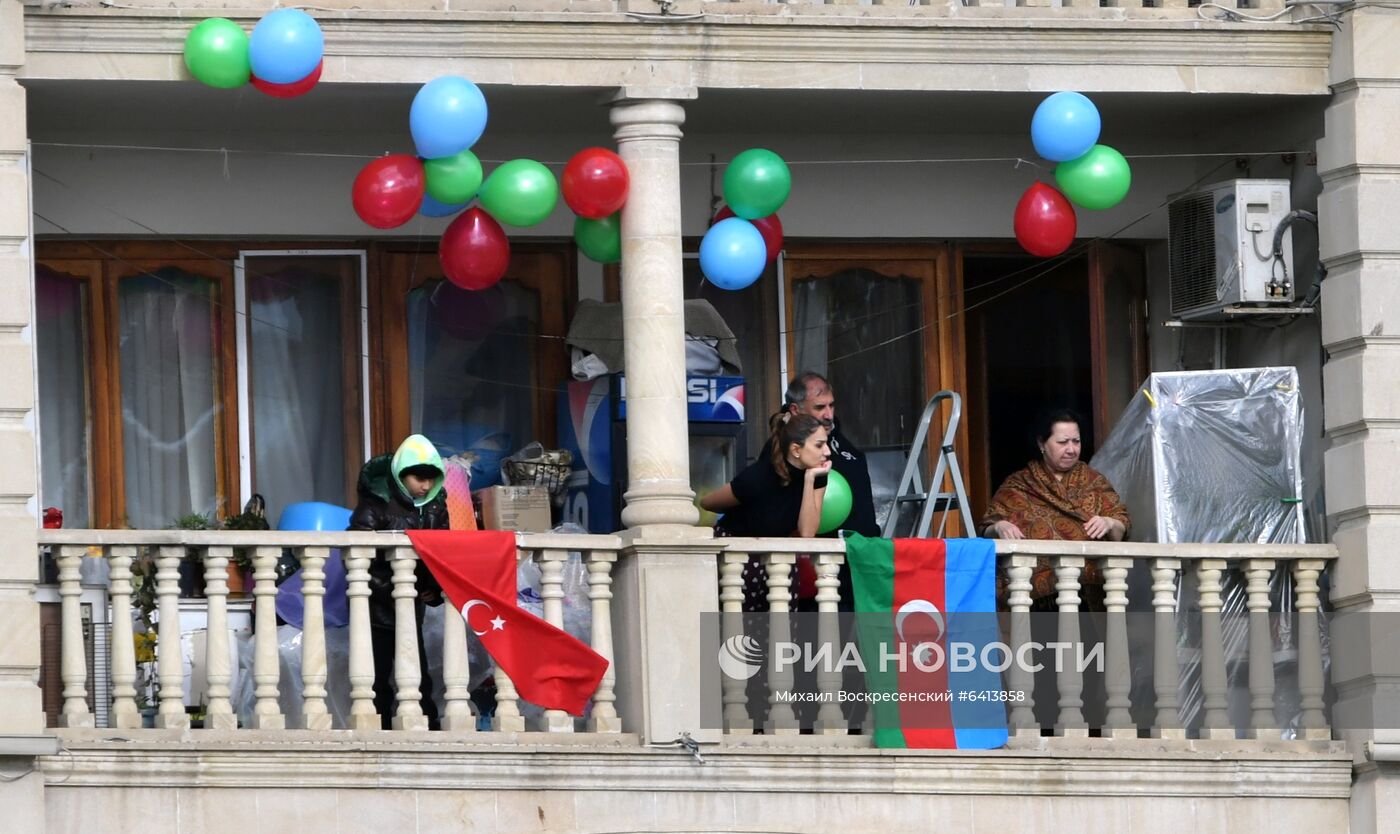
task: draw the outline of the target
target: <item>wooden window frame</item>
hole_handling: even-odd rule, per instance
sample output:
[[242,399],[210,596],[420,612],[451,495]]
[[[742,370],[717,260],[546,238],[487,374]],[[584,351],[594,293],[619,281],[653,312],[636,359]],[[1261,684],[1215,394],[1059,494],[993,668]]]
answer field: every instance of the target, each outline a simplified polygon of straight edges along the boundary
[[[238,512],[241,493],[237,361],[235,264],[241,255],[294,249],[312,256],[319,250],[372,250],[367,243],[352,241],[297,242],[257,240],[117,240],[96,242],[40,239],[36,245],[36,263],[87,283],[88,366],[92,441],[90,522],[96,529],[125,527],[126,499],[117,316],[119,279],[136,270],[173,266],[217,282],[215,330],[218,385],[215,399],[218,416],[215,446],[218,512],[223,518]],[[357,303],[346,314],[352,321],[356,345],[361,342],[361,331]],[[371,298],[377,279],[374,258],[367,258],[367,284]],[[355,375],[355,390],[363,388],[358,366]],[[372,355],[374,335],[370,333]]]

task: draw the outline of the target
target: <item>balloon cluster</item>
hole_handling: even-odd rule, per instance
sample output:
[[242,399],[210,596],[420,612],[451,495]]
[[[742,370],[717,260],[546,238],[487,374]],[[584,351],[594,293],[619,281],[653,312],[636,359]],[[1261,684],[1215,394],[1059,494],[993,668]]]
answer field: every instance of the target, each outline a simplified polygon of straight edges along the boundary
[[589,259],[605,264],[619,262],[621,258],[620,210],[626,201],[630,185],[630,175],[623,160],[614,152],[600,147],[593,147],[578,151],[566,165],[561,177],[564,201],[576,215],[573,233],[578,248]]
[[284,8],[267,13],[256,25],[250,37],[237,23],[225,18],[208,18],[196,25],[187,36],[183,52],[185,64],[193,76],[204,84],[218,88],[231,89],[250,82],[259,90],[274,97],[285,98],[300,96],[311,90],[320,79],[323,64],[324,36],[315,19],[300,9]]
[[1024,192],[1015,210],[1014,227],[1017,240],[1028,253],[1042,257],[1058,256],[1069,247],[1076,235],[1077,221],[1072,203],[1086,209],[1103,210],[1117,205],[1127,195],[1131,182],[1131,172],[1126,159],[1115,149],[1097,143],[1101,128],[1101,119],[1096,107],[1086,96],[1076,92],[1058,92],[1048,97],[1039,105],[1032,119],[1031,135],[1037,154],[1056,163],[1055,179],[1059,189],[1037,182]]
[[776,212],[785,202],[791,190],[791,176],[787,164],[773,151],[755,147],[738,154],[726,168],[723,179],[723,192],[726,204],[716,215],[700,246],[699,256],[701,269],[707,280],[722,289],[737,290],[750,286],[758,279],[767,265],[775,261],[782,247],[783,233],[781,222]]

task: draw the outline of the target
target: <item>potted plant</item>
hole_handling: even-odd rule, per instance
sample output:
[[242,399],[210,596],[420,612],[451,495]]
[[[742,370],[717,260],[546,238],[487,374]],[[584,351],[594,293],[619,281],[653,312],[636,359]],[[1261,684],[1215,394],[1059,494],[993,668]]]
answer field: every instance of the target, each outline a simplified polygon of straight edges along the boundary
[[[265,514],[265,499],[259,494],[254,494],[245,505],[242,512],[225,520],[223,529],[253,531],[270,529]],[[234,575],[236,570],[238,577],[239,593],[243,593],[252,588],[253,554],[255,549],[243,547],[234,549],[233,558],[230,564],[230,593],[234,594]]]

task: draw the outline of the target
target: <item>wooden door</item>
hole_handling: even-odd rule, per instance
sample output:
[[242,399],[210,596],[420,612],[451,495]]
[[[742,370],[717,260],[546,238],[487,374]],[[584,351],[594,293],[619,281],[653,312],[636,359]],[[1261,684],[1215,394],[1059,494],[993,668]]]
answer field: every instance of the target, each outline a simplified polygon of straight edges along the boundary
[[[940,245],[847,245],[843,246],[789,246],[785,256],[785,321],[789,379],[806,370],[815,370],[830,379],[836,398],[837,419],[843,433],[868,456],[875,492],[888,500],[895,490],[925,403],[940,389],[964,391],[966,370],[962,353],[961,286],[948,268],[948,249]],[[927,452],[931,466],[937,455],[943,424],[931,426]],[[964,423],[957,433],[958,454],[966,460],[967,434]]]
[[514,248],[506,276],[498,286],[472,294],[445,282],[435,249],[391,245],[380,250],[380,301],[371,312],[372,351],[371,372],[373,439],[376,452],[390,451],[403,437],[418,430],[446,451],[472,450],[481,454],[510,453],[536,439],[551,447],[556,441],[556,403],[560,384],[569,377],[569,358],[564,338],[576,291],[571,247],[546,245]]

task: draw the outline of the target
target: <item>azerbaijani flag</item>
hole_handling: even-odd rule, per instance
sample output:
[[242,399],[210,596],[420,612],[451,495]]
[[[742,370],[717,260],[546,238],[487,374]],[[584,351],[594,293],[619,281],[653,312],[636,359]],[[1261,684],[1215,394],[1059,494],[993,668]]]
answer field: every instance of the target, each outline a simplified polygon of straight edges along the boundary
[[[871,698],[875,747],[889,748],[989,749],[1004,746],[1008,737],[1001,675],[982,664],[983,647],[999,640],[995,601],[995,543],[987,539],[880,539],[851,534],[846,538],[867,688]],[[1006,662],[998,651],[991,656],[994,663]],[[955,662],[954,652],[962,652],[962,663]],[[904,656],[903,669],[895,658]]]

